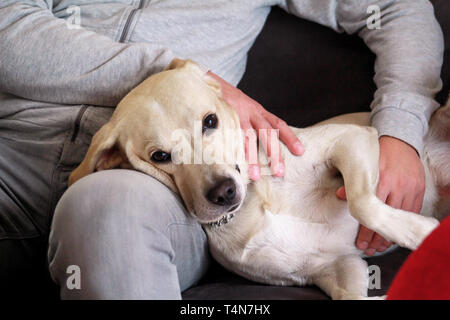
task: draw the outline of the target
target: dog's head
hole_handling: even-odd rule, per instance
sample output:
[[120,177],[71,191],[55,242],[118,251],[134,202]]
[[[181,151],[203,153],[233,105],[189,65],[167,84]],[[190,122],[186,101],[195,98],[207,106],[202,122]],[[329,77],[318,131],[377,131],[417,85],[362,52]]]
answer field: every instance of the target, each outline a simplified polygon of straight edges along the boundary
[[153,75],[130,92],[119,104],[110,120],[94,136],[88,151],[80,166],[73,171],[69,179],[69,185],[92,172],[119,167],[130,167],[148,174],[156,178],[181,196],[189,212],[197,217],[202,224],[217,221],[225,214],[238,210],[244,199],[248,181],[247,164],[243,155],[244,149],[243,138],[236,113],[221,97],[220,86],[215,80],[208,76],[194,62],[175,59],[163,72]]

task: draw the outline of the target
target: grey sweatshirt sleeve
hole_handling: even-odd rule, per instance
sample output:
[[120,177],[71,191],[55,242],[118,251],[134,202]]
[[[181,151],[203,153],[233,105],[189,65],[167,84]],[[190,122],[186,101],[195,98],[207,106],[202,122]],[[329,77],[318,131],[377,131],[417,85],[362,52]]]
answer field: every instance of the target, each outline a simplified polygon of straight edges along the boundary
[[115,106],[125,94],[151,74],[162,70],[174,57],[170,51],[149,43],[124,44],[116,42],[105,36],[83,29],[70,29],[64,20],[55,18],[48,6],[52,1],[43,0],[27,1],[1,0],[0,8],[0,91],[33,100],[66,104],[89,104],[105,106]]
[[[439,107],[438,103],[434,99],[435,94],[440,91],[442,84],[440,74],[443,61],[443,53],[444,47],[442,31],[434,15],[433,7],[428,0],[284,0],[282,6],[287,11],[298,16],[314,21],[332,28],[338,32],[357,33],[376,55],[375,70],[375,81],[377,88],[371,108],[371,123],[378,131],[380,136],[385,135],[392,136],[402,140],[414,147],[421,154],[423,146],[423,137],[428,130],[428,122],[432,113]],[[368,28],[374,26],[372,18],[373,12],[367,9],[375,4],[380,10],[380,29]]]

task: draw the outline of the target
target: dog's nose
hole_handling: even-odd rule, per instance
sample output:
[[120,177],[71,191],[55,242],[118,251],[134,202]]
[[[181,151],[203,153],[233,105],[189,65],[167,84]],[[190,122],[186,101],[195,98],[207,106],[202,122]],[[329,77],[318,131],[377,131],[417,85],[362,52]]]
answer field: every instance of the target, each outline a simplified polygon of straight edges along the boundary
[[236,186],[233,179],[227,179],[222,181],[217,184],[212,188],[211,188],[207,194],[207,199],[211,202],[215,204],[220,206],[224,206],[232,204],[236,196]]

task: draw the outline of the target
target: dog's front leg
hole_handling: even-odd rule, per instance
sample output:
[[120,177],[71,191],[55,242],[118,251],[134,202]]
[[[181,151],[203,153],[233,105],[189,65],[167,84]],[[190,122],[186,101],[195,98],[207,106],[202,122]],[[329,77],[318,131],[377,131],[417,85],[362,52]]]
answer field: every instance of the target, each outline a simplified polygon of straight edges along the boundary
[[356,126],[341,134],[330,150],[331,163],[343,174],[347,200],[351,214],[358,222],[389,240],[409,249],[416,249],[424,239],[439,223],[436,219],[425,217],[409,212],[392,208],[379,200],[376,196],[376,192],[378,177],[379,148],[377,132],[374,128]]
[[334,300],[356,300],[367,299],[368,281],[368,274],[367,263],[362,258],[357,255],[349,255],[338,257],[337,259],[321,268],[317,269],[319,270],[313,277],[313,283],[319,287]]

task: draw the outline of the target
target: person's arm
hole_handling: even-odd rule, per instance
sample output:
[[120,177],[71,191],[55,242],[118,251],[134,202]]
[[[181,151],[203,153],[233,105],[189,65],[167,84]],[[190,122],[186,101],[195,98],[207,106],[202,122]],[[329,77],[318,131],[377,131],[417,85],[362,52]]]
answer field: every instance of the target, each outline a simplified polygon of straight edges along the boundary
[[[418,213],[421,209],[425,188],[425,174],[420,158],[423,146],[423,138],[427,131],[429,118],[439,105],[434,99],[434,95],[442,88],[440,75],[443,59],[443,37],[441,29],[434,16],[433,8],[430,2],[426,0],[307,0],[285,0],[282,6],[288,11],[299,16],[328,26],[339,32],[357,33],[377,56],[375,66],[375,81],[377,89],[372,105],[371,124],[378,130],[380,139],[380,176],[376,195],[384,202],[393,207]],[[368,255],[372,255],[377,251],[383,251],[390,246],[389,242],[362,225],[355,244]],[[368,9],[375,5],[375,10],[379,8],[381,20],[379,29],[368,28],[368,23],[374,22],[368,18],[375,12]],[[345,190],[341,187],[336,193],[341,198],[345,198]]]
[[[443,59],[443,51],[444,47],[442,31],[434,16],[433,5],[427,0],[289,0],[284,0],[282,7],[289,12],[303,18],[314,21],[327,26],[339,32],[346,32],[350,34],[358,34],[376,55],[375,72],[375,81],[377,88],[372,106],[371,123],[379,132],[379,136],[391,136],[399,139],[414,147],[420,155],[422,151],[423,137],[428,129],[428,122],[431,115],[439,106],[434,99],[434,95],[439,92],[442,86],[440,75]],[[381,22],[380,29],[368,29],[368,23],[373,12],[368,14],[369,6],[376,6],[380,8]]]
[[150,43],[125,44],[116,42],[109,38],[84,29],[69,29],[65,20],[56,18],[49,7],[52,1],[42,0],[35,1],[3,0],[0,3],[0,92],[8,93],[33,100],[65,104],[89,104],[107,106],[115,106],[124,95],[150,75],[162,70],[175,57],[169,50]]
[[[66,104],[88,104],[106,106],[115,106],[133,88],[150,75],[160,71],[167,66],[174,57],[170,51],[157,45],[149,43],[124,44],[116,42],[109,38],[84,29],[69,29],[65,20],[56,18],[50,10],[51,0],[2,0],[0,4],[0,92],[8,93],[32,100]],[[242,124],[256,130],[264,126],[280,130],[281,134],[280,139],[288,145],[289,149],[301,155],[303,149],[301,144],[284,122],[266,111],[260,105],[236,88],[216,76],[222,87],[224,98],[237,110]],[[284,175],[283,159],[279,159],[282,166],[273,164],[274,174]],[[251,178],[258,179],[260,173],[258,164],[254,164],[250,173]],[[249,123],[250,118],[257,122]]]

